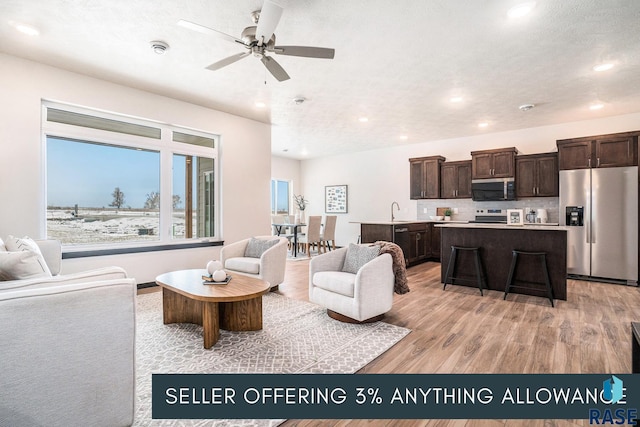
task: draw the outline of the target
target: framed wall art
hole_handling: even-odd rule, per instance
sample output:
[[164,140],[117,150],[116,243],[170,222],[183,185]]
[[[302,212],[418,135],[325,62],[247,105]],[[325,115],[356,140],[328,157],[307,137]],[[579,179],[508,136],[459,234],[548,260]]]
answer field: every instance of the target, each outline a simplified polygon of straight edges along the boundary
[[335,185],[333,186],[325,186],[325,213],[347,213],[347,199],[348,201],[347,185]]
[[507,212],[507,225],[511,225],[522,226],[524,221],[523,222],[524,218],[523,210],[521,209],[508,209]]

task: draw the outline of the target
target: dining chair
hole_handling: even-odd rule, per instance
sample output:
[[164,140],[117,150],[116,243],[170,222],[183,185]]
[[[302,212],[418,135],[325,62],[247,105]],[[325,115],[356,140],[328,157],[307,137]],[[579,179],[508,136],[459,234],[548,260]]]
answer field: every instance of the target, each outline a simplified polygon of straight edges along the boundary
[[326,247],[329,247],[329,251],[335,249],[335,231],[337,219],[337,215],[325,215],[324,227],[322,232],[320,236],[320,244],[323,249],[323,252],[326,252]]
[[307,251],[307,256],[310,257],[311,256],[310,251],[315,244],[318,248],[318,253],[320,246],[320,233],[322,217],[320,216],[307,216],[307,229],[306,234],[302,235],[298,237],[298,244],[301,245],[303,251]]

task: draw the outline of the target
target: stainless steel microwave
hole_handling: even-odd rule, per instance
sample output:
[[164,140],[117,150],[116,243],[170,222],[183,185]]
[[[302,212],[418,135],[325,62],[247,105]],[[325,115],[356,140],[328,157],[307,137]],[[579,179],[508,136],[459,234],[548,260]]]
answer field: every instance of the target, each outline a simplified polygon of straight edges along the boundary
[[472,192],[472,200],[477,201],[501,201],[514,200],[516,199],[515,188],[515,182],[514,178],[510,178],[500,179],[496,178],[494,179],[486,179],[472,180],[471,188]]

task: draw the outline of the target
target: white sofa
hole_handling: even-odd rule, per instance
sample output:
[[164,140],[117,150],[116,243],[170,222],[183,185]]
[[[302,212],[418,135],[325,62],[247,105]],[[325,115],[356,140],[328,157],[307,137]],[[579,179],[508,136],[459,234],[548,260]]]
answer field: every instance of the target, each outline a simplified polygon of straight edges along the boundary
[[128,426],[133,423],[135,399],[135,303],[136,284],[121,268],[113,267],[60,276],[61,253],[59,241],[36,241],[54,277],[27,279],[0,282],[0,426]]
[[392,256],[386,253],[379,255],[359,268],[356,274],[342,271],[347,253],[348,248],[342,248],[312,258],[309,267],[309,301],[327,307],[327,314],[337,320],[356,323],[371,322],[379,319],[391,309],[393,303],[394,283],[394,275],[392,267]]
[[255,239],[264,240],[277,240],[278,242],[273,246],[264,251],[260,257],[249,257],[245,255],[250,239],[245,239],[225,246],[221,249],[220,256],[224,269],[230,272],[235,272],[267,281],[271,286],[271,290],[276,290],[280,284],[284,281],[288,243],[287,237],[269,236],[256,236]]

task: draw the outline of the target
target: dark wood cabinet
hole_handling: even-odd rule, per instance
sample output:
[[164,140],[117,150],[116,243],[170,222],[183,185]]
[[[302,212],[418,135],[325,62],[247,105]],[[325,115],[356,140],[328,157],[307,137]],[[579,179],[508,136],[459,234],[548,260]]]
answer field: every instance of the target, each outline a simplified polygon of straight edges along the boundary
[[404,256],[408,259],[408,264],[412,265],[420,262],[431,256],[431,240],[429,223],[408,223],[409,233],[409,254]]
[[559,189],[558,184],[559,180],[558,165],[558,157],[557,153],[544,153],[542,154],[524,155],[516,157],[516,193],[517,197],[554,197],[559,195]]
[[361,224],[361,243],[373,243],[377,241],[390,241],[395,243],[403,250],[405,261],[407,266],[415,265],[431,259],[440,262],[440,228],[435,228],[433,222],[417,222],[413,223],[395,223],[395,225],[383,223],[365,223]]
[[506,148],[491,150],[487,150],[471,152],[472,158],[472,179],[503,178],[515,177],[515,158],[517,151],[515,147]]
[[454,162],[446,162],[442,164],[440,169],[441,179],[441,190],[440,194],[441,198],[471,198],[471,187],[472,165],[472,161],[458,161]]
[[410,199],[431,199],[440,197],[440,167],[445,158],[441,156],[429,156],[431,157],[413,158],[409,159],[410,165]]
[[639,131],[614,134],[559,140],[557,141],[559,170],[563,170],[596,168],[630,166],[638,165],[638,135]]

